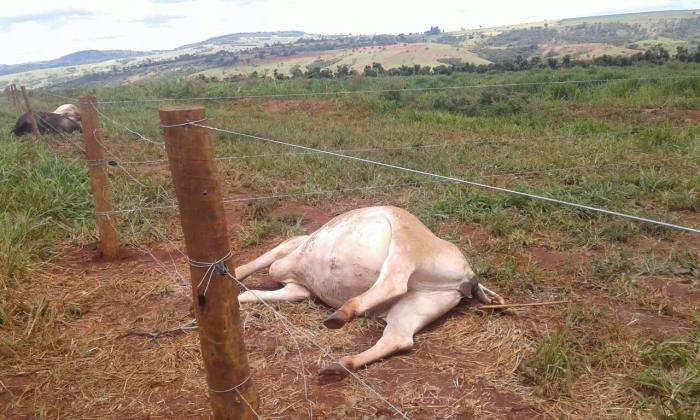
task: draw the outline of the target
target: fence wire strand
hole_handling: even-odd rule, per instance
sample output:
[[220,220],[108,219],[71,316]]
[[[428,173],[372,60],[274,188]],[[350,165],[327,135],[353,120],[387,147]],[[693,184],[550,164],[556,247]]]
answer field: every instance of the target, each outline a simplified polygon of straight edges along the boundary
[[383,162],[343,154],[282,141],[232,130],[209,126],[197,123],[191,123],[190,125],[218,132],[226,133],[270,143],[298,149],[312,151],[336,157],[415,174],[444,180],[509,194],[585,210],[628,219],[693,233],[700,233],[700,229],[675,224],[658,220],[633,215],[588,205],[571,202],[555,198],[515,190],[464,179],[443,175]]
[[688,75],[686,76],[649,76],[634,78],[614,78],[600,79],[566,80],[535,82],[498,83],[488,84],[459,85],[435,87],[426,87],[383,89],[349,90],[340,91],[322,92],[283,93],[275,94],[245,95],[213,96],[208,96],[177,98],[152,98],[117,100],[98,101],[97,104],[119,104],[158,102],[193,101],[236,100],[273,98],[327,96],[361,94],[388,93],[397,92],[412,92],[487,88],[529,86],[572,84],[589,84],[617,82],[648,81],[695,78],[700,77],[696,75]]
[[[284,327],[290,337],[293,341],[298,353],[301,373],[304,389],[304,396],[308,406],[308,413],[310,418],[313,418],[313,407],[309,395],[309,390],[307,381],[308,371],[306,368],[299,344],[290,327],[298,330],[288,319],[265,302],[261,300],[267,306],[272,309],[276,317],[282,321]],[[408,419],[408,417],[385,398],[366,383],[358,376],[354,372],[348,371],[351,375],[376,396],[404,418]],[[184,256],[185,254],[165,235],[157,228],[154,225],[152,228],[157,234],[160,239],[167,242]],[[135,245],[148,255],[161,267],[165,270],[167,269],[160,260],[156,258],[152,252],[146,248],[137,244]],[[180,280],[184,280],[178,269],[169,247],[166,251],[170,258],[175,273]],[[236,388],[236,391],[239,396],[257,417],[261,418],[259,414],[254,410],[252,406],[243,396]],[[132,181],[137,183],[143,185],[137,178],[130,173],[124,168],[122,168]],[[118,160],[120,159],[107,149],[104,144],[100,143],[105,150],[114,158]],[[316,339],[312,337],[310,341],[318,346]],[[330,354],[328,351],[321,348],[326,354]],[[244,284],[243,286],[246,290],[250,290]],[[239,284],[243,284],[236,280]]]
[[[277,199],[387,188],[416,187],[432,183],[458,183],[547,202],[666,227],[693,233],[700,233],[699,229],[572,202],[455,177],[442,175],[420,170],[345,154],[346,153],[446,147],[485,142],[479,141],[443,144],[419,145],[402,147],[334,150],[325,150],[264,137],[224,128],[215,127],[195,122],[188,125],[272,144],[303,150],[303,152],[262,154],[257,155],[221,157],[216,160],[231,160],[297,154],[327,155],[339,158],[401,171],[417,175],[431,177],[431,181],[401,183],[340,189],[294,193],[276,194],[264,196],[226,199],[223,203],[238,203],[256,200]],[[561,84],[568,83],[597,83],[617,81],[633,81],[674,79],[682,77],[644,77],[636,78],[585,80],[473,85],[420,88],[390,89],[266,95],[249,95],[187,98],[164,98],[141,100],[109,101],[99,101],[100,104],[156,102],[187,100],[216,100],[353,94],[420,91]],[[304,393],[308,406],[309,417],[313,418],[313,409],[308,394],[307,376],[308,371],[305,367],[301,349],[293,331],[307,339],[326,356],[333,354],[327,349],[323,348],[313,336],[302,328],[294,325],[282,314],[262,299],[258,298],[282,323],[287,332],[294,342],[300,358],[300,368],[304,383]],[[100,142],[105,150],[132,181],[144,186],[138,179],[124,167],[131,165],[165,163],[165,159],[145,161],[126,161],[118,157]],[[343,366],[345,370],[374,396],[385,403],[398,415],[407,419],[407,415],[364,381],[359,375]],[[167,272],[175,272],[180,281],[184,283],[184,278],[179,271],[170,249],[167,250],[173,267],[172,271],[149,250],[133,241],[134,245],[153,259],[160,268]],[[161,145],[165,143],[152,140],[101,112],[93,105],[96,112],[106,120],[136,136],[141,140],[150,144]],[[494,173],[480,176],[492,177],[566,171],[583,167],[552,168],[506,173]],[[127,213],[176,208],[176,204],[168,205],[117,210],[110,213]],[[170,239],[154,226],[154,230],[160,239],[173,245],[177,251],[184,255]],[[228,274],[239,286],[255,295],[253,291],[229,273]],[[239,392],[238,394],[259,419],[260,416]],[[633,163],[599,165],[606,167],[633,165]],[[68,99],[75,99],[58,95],[52,95]],[[67,136],[60,133],[67,139],[72,142]],[[82,152],[84,150],[74,143]]]

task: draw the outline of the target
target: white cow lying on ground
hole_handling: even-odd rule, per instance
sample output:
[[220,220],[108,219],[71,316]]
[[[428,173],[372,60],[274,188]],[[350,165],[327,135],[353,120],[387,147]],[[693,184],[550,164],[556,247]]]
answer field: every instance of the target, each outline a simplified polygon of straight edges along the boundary
[[242,280],[258,270],[268,267],[270,277],[284,286],[274,291],[246,291],[238,296],[239,302],[274,301],[297,301],[314,295],[337,310],[323,323],[329,328],[338,329],[360,314],[382,318],[387,322],[382,337],[373,347],[357,355],[343,357],[340,361],[322,369],[320,375],[344,375],[348,372],[342,367],[353,370],[389,355],[412,347],[414,334],[456,306],[463,297],[475,297],[483,303],[504,302],[501,297],[480,284],[465,258],[456,246],[437,237],[413,215],[397,207],[369,207],[348,212],[333,219],[311,235],[294,237],[249,263],[235,269],[236,278]]
[[74,120],[78,122],[81,121],[81,116],[78,107],[72,104],[63,104],[56,109],[53,113],[63,115]]

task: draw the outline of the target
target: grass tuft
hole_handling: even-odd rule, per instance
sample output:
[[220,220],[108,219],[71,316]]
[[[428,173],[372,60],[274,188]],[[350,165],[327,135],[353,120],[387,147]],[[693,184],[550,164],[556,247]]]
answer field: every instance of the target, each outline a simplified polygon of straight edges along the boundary
[[670,340],[655,344],[650,344],[643,350],[642,359],[646,368],[632,377],[633,381],[637,388],[646,394],[650,400],[645,403],[652,405],[654,414],[661,419],[694,419],[700,417],[700,339],[696,337],[690,341],[684,340]]

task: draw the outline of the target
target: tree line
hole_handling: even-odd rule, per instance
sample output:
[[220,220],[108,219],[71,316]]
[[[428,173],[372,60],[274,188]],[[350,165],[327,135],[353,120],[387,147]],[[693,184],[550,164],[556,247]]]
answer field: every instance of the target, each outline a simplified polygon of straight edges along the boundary
[[[361,74],[367,77],[390,76],[437,75],[448,75],[456,72],[471,73],[483,73],[494,70],[499,71],[524,71],[537,68],[549,68],[553,69],[578,67],[599,66],[630,66],[644,63],[648,63],[660,65],[672,61],[700,63],[700,45],[693,51],[685,47],[680,46],[676,48],[676,53],[672,54],[661,45],[656,45],[643,52],[630,55],[620,55],[616,56],[604,55],[589,59],[576,59],[567,54],[559,58],[534,56],[530,58],[524,58],[519,55],[514,59],[507,59],[500,62],[487,64],[477,64],[462,62],[458,59],[445,59],[442,64],[435,66],[421,65],[417,64],[410,66],[404,65],[395,68],[385,69],[381,63],[375,62],[364,67],[362,71],[355,70],[346,64],[338,65],[335,70],[318,66],[310,67],[304,72],[297,66],[291,70],[291,76],[274,70],[273,77],[279,80],[293,78],[330,78],[351,76]],[[254,71],[250,76],[255,77],[260,75]]]

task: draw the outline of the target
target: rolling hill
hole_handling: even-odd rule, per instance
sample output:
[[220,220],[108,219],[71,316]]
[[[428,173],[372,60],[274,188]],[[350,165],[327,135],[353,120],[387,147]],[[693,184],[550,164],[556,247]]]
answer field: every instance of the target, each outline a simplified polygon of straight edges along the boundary
[[700,43],[700,10],[683,10],[586,17],[443,33],[436,26],[423,33],[364,36],[327,36],[296,31],[236,33],[219,36],[166,51],[149,52],[129,51],[83,51],[50,61],[7,66],[0,65],[0,89],[11,82],[32,87],[66,87],[94,84],[113,84],[130,83],[160,77],[227,77],[243,74],[271,75],[318,70],[334,71],[340,66],[360,72],[366,67],[379,62],[385,69],[406,66],[436,66],[442,63],[463,62],[477,65],[538,56],[544,58],[569,56],[575,59],[589,59],[604,55],[633,55],[660,44],[671,51],[680,46],[693,47]]
[[0,65],[0,75],[7,75],[26,72],[34,70],[65,67],[86,64],[98,63],[111,60],[157,54],[157,51],[108,50],[86,50],[69,54],[53,60],[11,65]]

